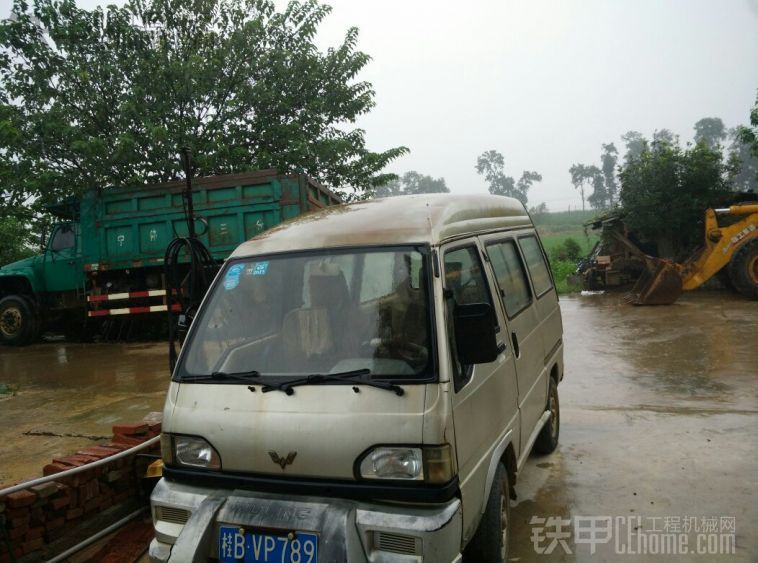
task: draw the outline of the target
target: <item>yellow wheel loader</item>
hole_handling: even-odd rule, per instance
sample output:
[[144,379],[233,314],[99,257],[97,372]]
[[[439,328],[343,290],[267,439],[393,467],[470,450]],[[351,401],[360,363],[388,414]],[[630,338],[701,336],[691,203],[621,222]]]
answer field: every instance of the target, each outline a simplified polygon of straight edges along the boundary
[[[646,269],[626,297],[628,302],[638,305],[664,305],[674,303],[683,292],[697,288],[719,272],[724,270],[734,288],[740,293],[752,299],[758,299],[758,203],[747,203],[720,209],[707,209],[705,215],[705,246],[682,264],[646,255],[621,234],[614,235],[644,261]],[[729,215],[737,220],[721,227],[717,217]]]

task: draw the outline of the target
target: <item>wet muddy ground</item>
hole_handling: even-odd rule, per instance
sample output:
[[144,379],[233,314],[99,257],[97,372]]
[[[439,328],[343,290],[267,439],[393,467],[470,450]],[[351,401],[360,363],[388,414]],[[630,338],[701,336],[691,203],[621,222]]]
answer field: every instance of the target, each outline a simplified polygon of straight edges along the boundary
[[147,413],[162,410],[169,377],[166,344],[86,344],[57,342],[39,344],[23,348],[0,347],[0,383],[10,387],[12,394],[0,394],[0,484],[41,475],[42,467],[52,459],[110,439],[112,426],[117,423],[139,422]]
[[[559,451],[547,457],[531,456],[517,486],[519,498],[512,511],[513,530],[512,561],[758,561],[758,302],[749,302],[726,293],[700,292],[683,296],[675,305],[664,307],[630,307],[618,295],[563,298],[561,302],[565,336],[565,378],[559,387],[562,415]],[[732,524],[737,531],[734,555],[718,555],[728,549]],[[584,541],[576,544],[577,517],[595,517],[578,522]],[[589,542],[594,532],[596,540],[594,556]]]
[[[518,500],[512,505],[512,561],[758,561],[758,302],[749,302],[726,293],[699,292],[683,296],[674,306],[654,308],[630,307],[617,295],[562,298],[566,359],[566,377],[559,387],[562,413],[560,446],[554,455],[529,459],[517,486]],[[21,349],[0,348],[0,382],[15,387],[15,396],[0,399],[0,483],[36,476],[48,459],[94,443],[92,438],[109,435],[113,423],[138,421],[149,411],[161,410],[168,379],[165,344],[79,344],[49,343]],[[732,525],[737,534],[734,555],[720,556],[718,552],[728,550]],[[678,555],[660,555],[673,546]],[[594,537],[595,554],[588,541]]]

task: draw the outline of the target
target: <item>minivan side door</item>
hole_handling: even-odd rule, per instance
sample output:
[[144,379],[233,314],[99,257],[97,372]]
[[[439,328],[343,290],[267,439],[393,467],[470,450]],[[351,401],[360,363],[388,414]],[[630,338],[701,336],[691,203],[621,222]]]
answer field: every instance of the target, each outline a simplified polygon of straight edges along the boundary
[[521,419],[521,448],[525,447],[546,407],[547,399],[547,379],[544,363],[543,340],[539,331],[540,321],[529,279],[514,236],[499,234],[483,237],[487,254],[499,291],[500,303],[506,315],[510,334],[507,335],[512,345],[515,360],[518,383],[519,403]]
[[[441,251],[443,266],[444,311],[453,384],[452,407],[460,487],[463,505],[463,542],[467,541],[473,534],[486,501],[484,497],[490,460],[495,448],[512,427],[514,447],[519,448],[518,410],[515,366],[510,344],[506,341],[507,331],[500,308],[493,299],[495,288],[488,280],[483,265],[480,248],[474,239],[444,245]],[[460,364],[457,358],[453,322],[453,314],[456,304],[487,303],[495,308],[498,326],[497,341],[503,345],[503,352],[491,363],[472,366]]]
[[[532,288],[536,297],[536,309],[540,325],[540,333],[543,339],[544,361],[549,362],[562,343],[562,321],[558,298],[548,266],[546,258],[535,233],[518,236],[518,241],[532,284]],[[547,370],[551,369],[551,365],[547,365]]]

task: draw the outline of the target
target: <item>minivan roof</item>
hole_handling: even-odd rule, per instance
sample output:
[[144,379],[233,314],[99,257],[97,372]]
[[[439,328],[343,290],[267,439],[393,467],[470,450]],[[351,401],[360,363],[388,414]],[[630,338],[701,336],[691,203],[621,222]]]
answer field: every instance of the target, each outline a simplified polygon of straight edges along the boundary
[[533,226],[522,204],[517,199],[501,196],[481,195],[422,194],[368,200],[351,204],[332,206],[316,212],[303,215],[264,232],[239,246],[232,254],[232,258],[252,255],[332,247],[383,245],[398,245],[412,243],[437,244],[445,240],[466,234]]

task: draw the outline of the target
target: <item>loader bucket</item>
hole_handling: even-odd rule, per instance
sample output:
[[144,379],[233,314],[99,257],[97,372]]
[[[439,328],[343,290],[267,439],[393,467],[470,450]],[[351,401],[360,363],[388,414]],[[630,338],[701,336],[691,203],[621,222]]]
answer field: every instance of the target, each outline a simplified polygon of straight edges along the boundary
[[626,294],[625,298],[627,302],[637,305],[668,305],[674,303],[683,292],[681,275],[671,263],[663,260],[646,257],[647,269],[643,272],[630,292]]

